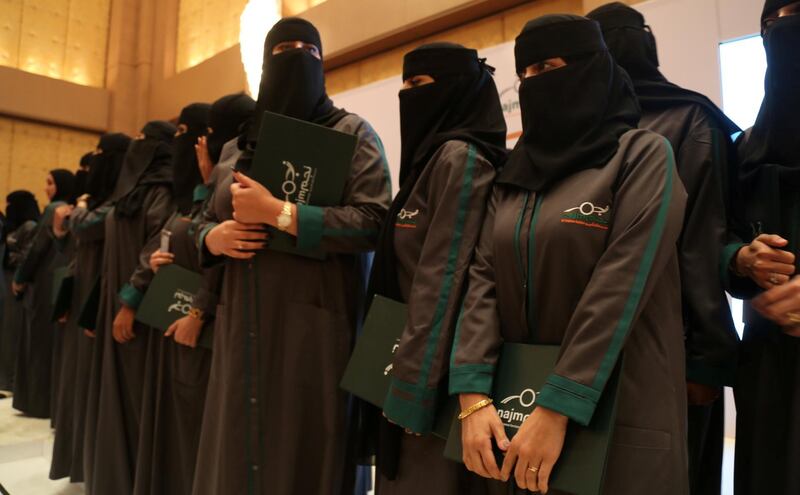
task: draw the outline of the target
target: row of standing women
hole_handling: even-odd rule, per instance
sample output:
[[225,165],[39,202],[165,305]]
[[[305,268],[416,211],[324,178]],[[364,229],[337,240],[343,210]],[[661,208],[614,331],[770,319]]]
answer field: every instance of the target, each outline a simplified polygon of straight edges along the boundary
[[[257,103],[242,94],[184,108],[177,125],[151,121],[133,141],[120,134],[103,135],[91,160],[87,192],[74,208],[54,201],[38,224],[29,201],[9,197],[8,271],[16,269],[11,289],[31,297],[45,287],[55,259],[69,259],[76,285],[63,328],[58,383],[56,429],[52,476],[85,481],[88,493],[190,493],[351,494],[358,483],[360,460],[376,460],[378,494],[500,494],[549,490],[549,476],[560,455],[568,423],[589,425],[613,369],[620,369],[618,407],[602,493],[629,494],[719,493],[722,444],[722,386],[734,385],[738,404],[736,494],[797,493],[800,480],[792,466],[799,454],[794,415],[800,309],[795,272],[798,156],[796,114],[800,70],[791,49],[800,41],[800,1],[767,0],[762,21],[769,65],[765,99],[756,126],[733,143],[736,127],[707,98],[669,83],[659,71],[655,39],[640,13],[617,2],[582,16],[550,15],[528,22],[514,44],[523,132],[514,150],[505,150],[506,128],[491,66],[474,51],[451,43],[431,43],[405,55],[400,103],[401,137],[400,188],[393,200],[381,141],[366,120],[334,106],[325,91],[320,34],[309,22],[290,17],[274,25],[265,42],[264,71]],[[258,141],[258,116],[269,110],[357,136],[357,145],[341,204],[333,207],[286,204],[247,176]],[[383,411],[377,411],[346,395],[338,386],[371,295],[379,294],[408,304],[408,322],[402,334]],[[536,398],[538,407],[509,441],[490,399],[500,345],[505,342],[561,345],[559,362]],[[171,262],[203,275],[191,312],[163,335],[135,321],[135,312],[155,273]],[[447,394],[459,396],[463,412],[464,465],[443,459],[444,443],[430,433]],[[32,414],[49,414],[25,392],[47,393],[30,379],[32,357],[22,343],[14,406]],[[298,246],[325,250],[322,262],[264,249],[274,228],[293,235]],[[745,338],[739,343],[723,291],[748,298]],[[54,329],[47,317],[17,309],[25,336]],[[213,333],[213,350],[196,346],[201,333]],[[161,230],[172,232],[169,253],[160,251]],[[93,291],[99,294],[96,314],[84,308]],[[501,466],[496,463],[491,443],[506,452]],[[46,319],[35,329],[25,315]]]

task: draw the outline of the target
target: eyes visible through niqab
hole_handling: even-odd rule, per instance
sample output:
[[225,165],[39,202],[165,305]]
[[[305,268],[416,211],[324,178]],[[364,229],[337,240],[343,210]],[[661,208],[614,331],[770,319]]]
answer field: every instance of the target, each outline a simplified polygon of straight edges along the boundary
[[791,16],[800,14],[800,1],[785,6],[770,14],[765,18],[762,24],[762,34],[775,22],[779,19],[783,17]]

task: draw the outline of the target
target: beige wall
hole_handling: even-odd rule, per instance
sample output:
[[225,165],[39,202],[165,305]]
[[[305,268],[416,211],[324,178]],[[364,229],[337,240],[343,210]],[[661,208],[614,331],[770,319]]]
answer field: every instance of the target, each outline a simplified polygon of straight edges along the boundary
[[65,168],[71,170],[77,170],[80,158],[85,153],[95,147],[98,139],[97,134],[48,125],[17,119],[0,117],[0,206],[5,210],[5,196],[8,192],[18,189],[27,189],[35,194],[41,207],[49,203],[44,193],[45,179],[50,170],[57,168]]

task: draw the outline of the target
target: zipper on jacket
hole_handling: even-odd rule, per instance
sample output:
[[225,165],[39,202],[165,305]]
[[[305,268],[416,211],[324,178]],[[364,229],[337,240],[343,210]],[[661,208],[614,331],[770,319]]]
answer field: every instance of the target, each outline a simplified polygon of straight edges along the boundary
[[535,231],[539,213],[543,197],[542,193],[537,193],[535,199],[533,210],[531,216],[527,249],[528,259],[526,280],[525,308],[529,334],[529,341],[534,341],[536,330],[534,302],[535,290],[534,280],[535,238]]

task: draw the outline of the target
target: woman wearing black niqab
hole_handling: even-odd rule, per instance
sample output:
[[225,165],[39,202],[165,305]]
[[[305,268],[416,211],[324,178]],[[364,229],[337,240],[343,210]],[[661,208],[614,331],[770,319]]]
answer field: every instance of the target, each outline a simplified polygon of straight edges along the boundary
[[2,325],[0,332],[0,361],[2,382],[0,382],[0,390],[13,390],[17,351],[24,324],[23,304],[13,294],[11,284],[16,270],[24,258],[32,242],[40,212],[35,196],[30,191],[16,190],[6,196],[5,220],[2,233],[5,246],[2,259],[4,286]]
[[67,260],[57,247],[51,230],[55,209],[73,200],[74,175],[65,169],[54,169],[47,175],[45,191],[50,201],[43,213],[41,221],[37,224],[31,246],[15,273],[12,288],[15,294],[24,294],[23,303],[25,310],[25,326],[20,340],[16,370],[13,407],[31,416],[43,418],[53,417],[57,404],[55,399],[58,374],[56,365],[60,349],[61,324],[52,322],[52,291],[54,270],[64,266]]
[[[438,390],[446,380],[450,347],[467,268],[478,237],[495,172],[506,161],[506,126],[500,101],[492,75],[493,71],[475,51],[453,43],[431,43],[409,52],[404,58],[403,87],[399,94],[402,145],[400,175],[402,185],[390,208],[381,234],[371,277],[370,291],[408,304],[408,322],[393,362],[392,386],[388,393],[383,412],[398,427],[381,420],[377,454],[378,478],[376,491],[379,495],[399,493],[424,493],[456,494],[469,493],[470,483],[481,480],[460,465],[443,458],[444,442],[431,435],[435,413],[441,405],[432,400],[429,391]],[[434,318],[437,306],[446,308],[440,319]],[[404,435],[403,428],[424,436]],[[426,360],[425,355],[433,349],[433,359]]]
[[87,305],[94,288],[100,284],[99,278],[105,233],[105,217],[111,208],[106,200],[114,190],[124,157],[131,140],[126,134],[112,133],[102,135],[92,156],[87,176],[85,195],[79,198],[76,206],[60,225],[54,225],[54,234],[61,239],[61,245],[71,245],[75,254],[72,262],[73,290],[64,331],[58,400],[60,405],[55,420],[55,435],[50,473],[50,479],[69,477],[71,482],[83,482],[83,443],[85,427],[86,402],[92,366],[95,351],[94,325],[87,329],[87,323],[80,319],[83,307]]
[[[277,200],[262,186],[243,175],[220,177],[196,235],[204,265],[223,264],[225,271],[215,322],[212,364],[205,410],[193,490],[194,494],[243,493],[290,495],[305,493],[323,495],[352,494],[355,469],[349,434],[348,396],[338,387],[362,316],[365,287],[365,253],[374,249],[382,220],[391,201],[387,169],[379,139],[368,123],[356,115],[335,108],[325,92],[320,35],[311,23],[298,18],[284,18],[271,29],[265,41],[264,70],[253,124],[237,169],[247,171],[257,142],[258,123],[265,109],[302,119],[357,136],[351,170],[339,206],[296,205]],[[284,209],[290,213],[286,232],[295,237],[298,248],[326,251],[325,261],[264,249],[263,223],[275,228]]]
[[87,488],[91,493],[132,493],[139,436],[139,426],[147,351],[153,332],[133,320],[135,312],[154,275],[147,260],[158,245],[148,244],[161,230],[173,211],[172,139],[178,129],[167,122],[153,121],[144,126],[140,135],[128,148],[115,189],[107,201],[114,206],[105,217],[105,240],[101,273],[104,277],[98,310],[96,352],[101,352],[99,369],[92,369],[87,406],[84,451],[84,471]]
[[724,398],[721,394],[722,386],[732,386],[735,379],[738,338],[719,271],[727,226],[726,206],[732,206],[730,198],[735,187],[735,151],[731,136],[741,130],[706,96],[670,83],[660,71],[655,38],[641,13],[622,2],[612,2],[594,10],[586,16],[599,22],[611,54],[632,78],[642,114],[639,126],[667,137],[674,150],[679,175],[689,195],[682,236],[679,245],[684,325],[686,336],[690,473],[693,495],[719,494],[721,489],[724,434]]
[[800,235],[798,220],[800,216],[800,136],[800,63],[797,54],[800,38],[800,1],[771,0],[765,3],[761,21],[768,66],[765,81],[765,96],[756,123],[739,141],[739,183],[742,217],[734,224],[741,227],[735,234],[743,241],[729,246],[729,263],[725,272],[731,294],[745,300],[745,327],[741,346],[737,382],[734,389],[737,408],[737,430],[734,485],[737,495],[773,494],[788,495],[800,492],[800,474],[795,467],[800,460],[800,432],[797,420],[800,408],[800,306],[796,302],[800,293],[800,279],[797,275]]
[[[156,495],[187,494],[191,492],[195,469],[202,417],[211,359],[210,349],[196,346],[204,323],[198,318],[182,319],[184,329],[176,335],[173,327],[162,337],[157,330],[149,329],[153,337],[148,349],[141,414],[139,444],[133,494]],[[165,265],[173,263],[191,272],[202,273],[200,258],[194,238],[193,218],[199,211],[206,197],[205,177],[201,173],[195,147],[200,137],[206,134],[209,124],[211,104],[195,103],[184,108],[179,116],[173,156],[174,194],[177,210],[165,223],[164,230],[170,232],[168,251],[154,250],[150,256],[149,264],[154,273]],[[148,244],[160,244],[160,231]]]
[[[495,481],[488,482],[491,494],[547,492],[549,476],[561,453],[567,426],[577,428],[589,425],[614,369],[620,369],[617,414],[601,493],[667,495],[688,494],[684,421],[686,402],[679,280],[675,243],[680,232],[686,195],[677,179],[670,145],[661,135],[635,128],[640,112],[627,74],[612,61],[596,22],[574,15],[548,15],[527,23],[515,44],[516,68],[522,79],[520,90],[523,133],[496,181],[472,264],[450,358],[449,391],[460,398],[465,463],[470,470]],[[498,356],[503,342],[560,345],[560,357],[550,377],[536,394],[536,408],[509,443],[497,411],[490,401]],[[497,466],[491,444],[505,451],[503,466]]]

